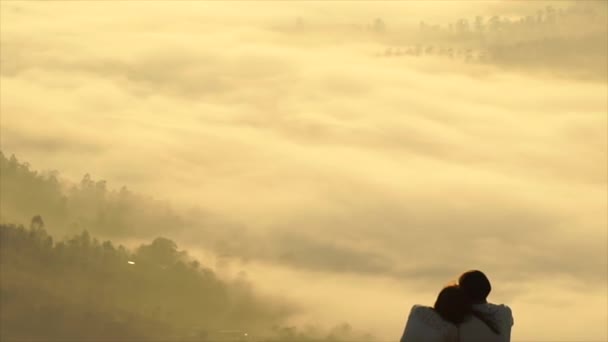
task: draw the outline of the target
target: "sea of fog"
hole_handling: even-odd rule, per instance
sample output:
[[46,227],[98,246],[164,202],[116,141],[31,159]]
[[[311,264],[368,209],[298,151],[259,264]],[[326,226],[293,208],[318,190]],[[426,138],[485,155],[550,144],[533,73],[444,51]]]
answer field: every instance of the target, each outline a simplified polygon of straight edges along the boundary
[[[493,281],[492,301],[511,305],[515,319],[513,340],[605,340],[607,336],[607,82],[555,76],[551,73],[463,61],[439,56],[382,58],[377,54],[388,46],[356,25],[383,14],[388,26],[397,17],[388,10],[366,11],[363,4],[341,13],[339,5],[252,7],[249,16],[221,4],[199,3],[164,8],[162,3],[79,4],[71,3],[2,4],[1,142],[3,153],[14,153],[37,169],[58,169],[65,180],[78,182],[85,173],[154,197],[169,200],[177,210],[195,206],[214,217],[227,243],[210,248],[197,226],[175,238],[178,244],[226,276],[245,275],[258,292],[286,298],[299,305],[301,314],[293,317],[294,324],[334,325],[343,321],[382,340],[397,340],[412,304],[432,304],[439,289],[467,269],[484,269]],[[447,13],[429,5],[429,17],[447,20]],[[475,11],[464,5],[454,6],[455,16]],[[426,8],[417,3],[411,13],[423,16]],[[409,18],[402,24],[417,23],[419,19]],[[510,13],[521,10],[517,3]]]

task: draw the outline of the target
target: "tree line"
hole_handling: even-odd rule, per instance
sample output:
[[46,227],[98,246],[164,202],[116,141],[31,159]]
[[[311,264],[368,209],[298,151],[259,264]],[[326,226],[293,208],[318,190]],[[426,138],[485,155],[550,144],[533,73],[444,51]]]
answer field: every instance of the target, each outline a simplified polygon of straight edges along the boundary
[[[0,151],[0,298],[0,340],[61,341],[234,341],[244,342],[337,341],[370,339],[368,335],[356,334],[348,324],[340,324],[329,330],[312,327],[297,327],[289,324],[289,319],[298,312],[296,307],[282,298],[261,295],[242,277],[229,280],[218,276],[211,266],[203,265],[164,234],[186,229],[185,220],[165,203],[132,192],[123,187],[119,191],[108,189],[105,181],[96,181],[86,174],[78,184],[70,184],[59,179],[58,171],[38,172],[14,156],[7,158]],[[147,241],[134,248],[128,248],[117,242],[125,239]],[[29,222],[29,227],[16,223]]]
[[160,237],[131,251],[121,245],[116,246],[110,241],[100,241],[86,231],[56,243],[44,228],[42,218],[35,216],[28,230],[22,226],[0,224],[0,240],[1,272],[0,283],[1,323],[0,338],[5,341],[27,339],[76,341],[95,340],[185,340],[194,339],[204,341],[217,336],[219,331],[233,330],[261,334],[260,328],[268,328],[281,323],[289,314],[289,308],[285,305],[264,300],[255,296],[250,286],[242,280],[229,282],[219,279],[214,272],[178,249],[176,243],[169,239]]

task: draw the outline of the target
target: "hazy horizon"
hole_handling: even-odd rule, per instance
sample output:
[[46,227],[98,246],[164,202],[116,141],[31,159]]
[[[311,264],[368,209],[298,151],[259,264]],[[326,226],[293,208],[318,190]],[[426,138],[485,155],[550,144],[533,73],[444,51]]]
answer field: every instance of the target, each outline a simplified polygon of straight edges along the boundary
[[[608,310],[608,146],[607,3],[575,1],[351,2],[36,2],[2,1],[0,15],[0,150],[6,155],[13,154],[36,170],[57,170],[65,182],[78,184],[86,173],[117,191],[123,185],[142,195],[165,201],[185,220],[179,230],[162,232],[224,277],[245,276],[257,293],[284,298],[298,306],[298,313],[289,319],[298,326],[348,324],[381,340],[398,340],[412,304],[432,305],[439,290],[466,269],[484,269],[494,284],[490,301],[510,305],[514,313],[513,341],[607,340]],[[136,245],[160,234],[141,230],[131,236],[121,236],[123,243]],[[3,220],[29,218],[25,213],[3,212]],[[455,24],[461,17],[470,20],[461,33]],[[551,20],[547,6],[563,11]],[[506,21],[491,27],[494,14]],[[473,28],[476,15],[482,18],[482,28]],[[545,22],[533,22],[540,10]],[[53,219],[46,224],[53,234]],[[580,25],[560,25],[567,20]]]

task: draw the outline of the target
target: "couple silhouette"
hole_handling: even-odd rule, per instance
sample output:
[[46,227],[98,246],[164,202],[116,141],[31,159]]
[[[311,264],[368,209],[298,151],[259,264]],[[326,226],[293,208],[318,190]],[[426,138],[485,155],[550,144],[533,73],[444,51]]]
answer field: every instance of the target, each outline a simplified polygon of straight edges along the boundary
[[463,273],[459,278],[457,284],[447,286],[441,290],[433,307],[414,305],[411,310],[400,342],[510,342],[511,330],[514,323],[511,309],[505,305],[488,303],[487,298],[492,288],[489,280],[485,274],[477,269]]

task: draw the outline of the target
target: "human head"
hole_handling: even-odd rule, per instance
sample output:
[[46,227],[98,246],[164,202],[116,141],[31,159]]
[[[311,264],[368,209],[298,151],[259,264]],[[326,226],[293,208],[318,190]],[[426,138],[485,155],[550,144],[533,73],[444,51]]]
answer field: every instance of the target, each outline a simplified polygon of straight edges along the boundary
[[435,311],[445,320],[455,324],[461,324],[471,312],[471,304],[470,300],[461,288],[456,285],[450,285],[441,290],[434,305]]
[[458,284],[472,301],[476,303],[482,302],[486,302],[487,297],[491,291],[491,285],[489,280],[484,273],[478,270],[473,270],[465,272],[459,278]]

